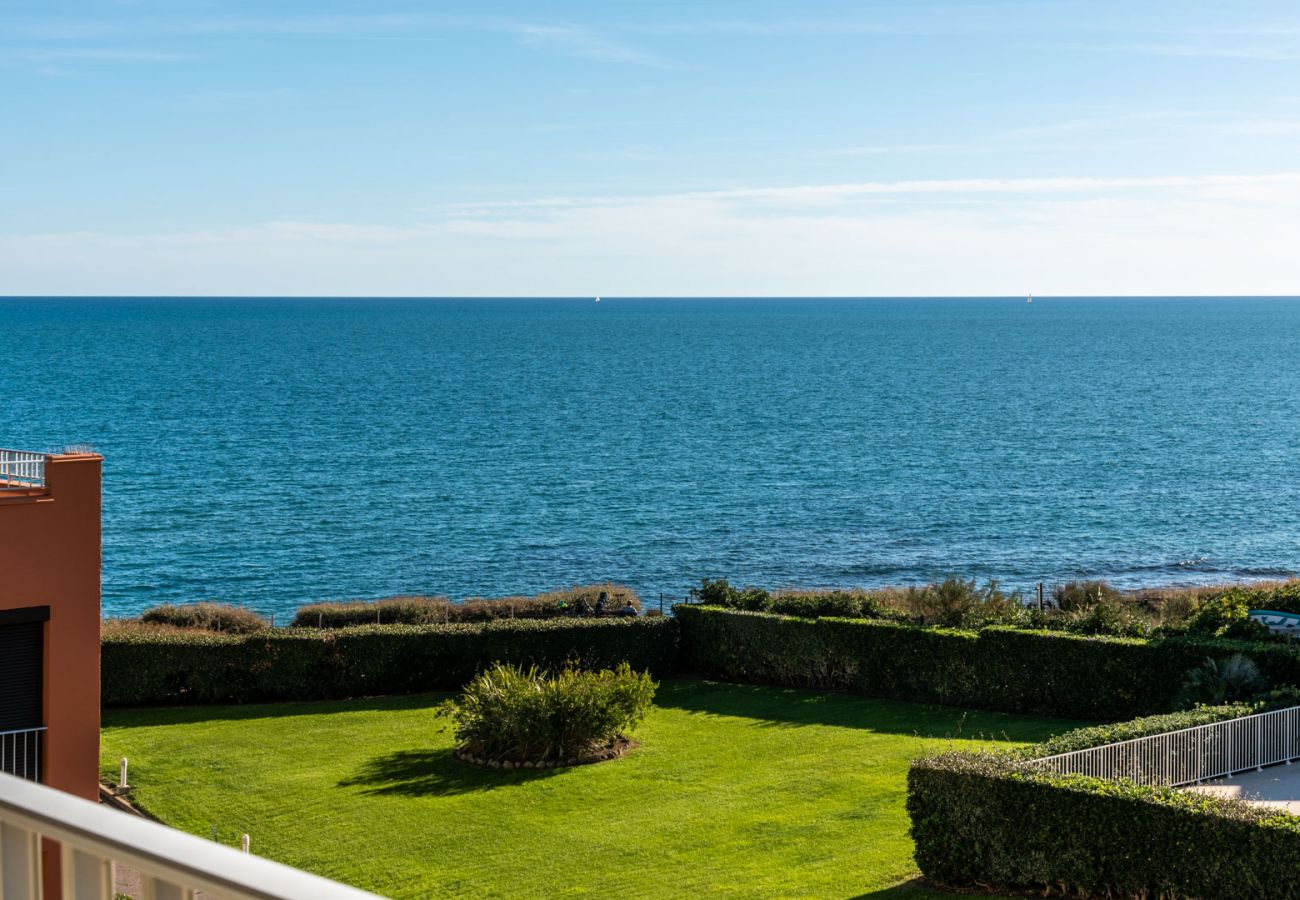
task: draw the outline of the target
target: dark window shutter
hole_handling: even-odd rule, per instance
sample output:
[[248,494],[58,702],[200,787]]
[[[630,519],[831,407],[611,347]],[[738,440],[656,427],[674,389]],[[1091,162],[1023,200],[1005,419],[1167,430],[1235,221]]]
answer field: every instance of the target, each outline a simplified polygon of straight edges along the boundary
[[0,624],[0,731],[37,727],[42,725],[43,638],[44,622],[36,621],[13,624]]

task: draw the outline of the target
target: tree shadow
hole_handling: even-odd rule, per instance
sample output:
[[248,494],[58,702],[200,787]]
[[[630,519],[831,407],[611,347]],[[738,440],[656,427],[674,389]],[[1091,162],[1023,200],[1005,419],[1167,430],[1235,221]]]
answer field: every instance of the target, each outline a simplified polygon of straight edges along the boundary
[[450,749],[403,750],[371,758],[352,776],[337,783],[341,787],[362,787],[364,793],[374,795],[422,796],[451,796],[479,792],[549,778],[561,773],[563,769],[494,769],[482,768],[457,758]]
[[[908,880],[887,888],[871,891],[856,896],[851,900],[919,900],[929,898],[936,900],[956,900],[956,898],[984,898],[984,900],[1007,900],[1008,895],[980,890],[959,890],[946,888],[928,881],[919,875]],[[1028,892],[1011,896],[1031,896]]]
[[1075,721],[1026,716],[867,697],[835,691],[688,679],[664,679],[656,695],[655,706],[680,709],[695,713],[755,719],[770,727],[794,727],[822,725],[860,729],[886,734],[914,735],[923,738],[984,739],[1036,742],[1083,724]]
[[183,706],[121,707],[103,709],[102,721],[103,727],[143,727],[227,720],[231,721],[329,714],[344,712],[395,711],[435,707],[452,694],[447,692],[428,692],[417,694],[376,696],[340,700],[328,699]]

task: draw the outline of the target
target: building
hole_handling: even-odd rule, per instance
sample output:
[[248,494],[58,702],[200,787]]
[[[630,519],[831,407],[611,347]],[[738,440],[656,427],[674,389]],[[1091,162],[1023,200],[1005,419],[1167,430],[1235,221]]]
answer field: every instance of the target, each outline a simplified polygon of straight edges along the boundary
[[91,453],[38,454],[0,449],[0,769],[88,799],[98,796],[99,740],[99,688],[101,456]]
[[[0,770],[91,800],[98,798],[100,704],[99,700],[101,457],[95,453],[75,452],[44,454],[0,449]],[[43,851],[47,888],[58,875],[57,848],[46,841]]]

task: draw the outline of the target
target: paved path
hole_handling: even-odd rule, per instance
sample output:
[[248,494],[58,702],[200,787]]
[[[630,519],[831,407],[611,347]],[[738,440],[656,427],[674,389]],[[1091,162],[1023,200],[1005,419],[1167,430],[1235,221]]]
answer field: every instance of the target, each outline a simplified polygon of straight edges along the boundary
[[1257,805],[1284,809],[1294,814],[1300,814],[1300,764],[1274,766],[1197,786],[1188,786],[1185,790],[1242,799]]

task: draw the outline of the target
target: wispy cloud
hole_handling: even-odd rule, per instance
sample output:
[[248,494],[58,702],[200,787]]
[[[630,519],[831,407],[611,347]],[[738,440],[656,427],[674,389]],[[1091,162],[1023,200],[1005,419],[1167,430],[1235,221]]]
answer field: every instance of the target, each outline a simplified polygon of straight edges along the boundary
[[903,143],[891,144],[885,143],[826,148],[810,151],[807,155],[813,157],[864,157],[902,154],[940,152],[970,147],[968,143]]
[[72,47],[40,48],[22,47],[18,48],[0,48],[0,61],[15,63],[46,64],[71,63],[158,63],[184,61],[194,57],[188,53],[142,49],[103,47]]
[[573,26],[519,25],[514,28],[529,45],[551,48],[569,56],[604,62],[629,64],[663,69],[682,68],[682,64],[678,61],[643,51],[611,39],[584,27]]
[[1220,123],[1214,128],[1220,133],[1259,136],[1287,136],[1300,134],[1300,119],[1249,119],[1238,121],[1231,121]]
[[[954,179],[739,189],[641,196],[578,197],[440,207],[423,221],[402,224],[283,221],[229,228],[128,235],[65,233],[0,236],[0,293],[205,293],[539,295],[604,293],[677,295],[968,294],[1295,293],[1300,290],[1300,259],[1290,250],[1300,239],[1300,171],[1261,176],[1218,175],[1123,178]],[[888,197],[898,202],[863,204],[863,197]]]
[[831,206],[855,203],[873,197],[901,197],[927,195],[1092,195],[1168,189],[1193,189],[1285,184],[1300,187],[1300,172],[1263,175],[1235,175],[1128,177],[972,178],[875,181],[814,185],[739,188],[652,195],[562,196],[500,201],[464,202],[432,207],[426,211],[453,216],[497,216],[514,211],[620,207],[681,202],[748,203],[779,204],[791,207]]
[[1287,47],[1249,46],[1233,46],[1188,42],[1184,43],[1124,43],[1101,46],[1094,45],[1092,49],[1110,50],[1156,56],[1229,59],[1264,61],[1286,61],[1300,59],[1300,50]]
[[255,36],[364,40],[380,38],[414,40],[456,31],[473,31],[515,35],[528,45],[592,61],[635,65],[666,69],[683,67],[680,62],[633,46],[591,26],[523,21],[501,17],[439,15],[373,12],[352,14],[315,14],[282,16],[143,17],[126,23],[44,21],[12,24],[10,33],[25,39],[61,42],[148,36],[174,39]]

